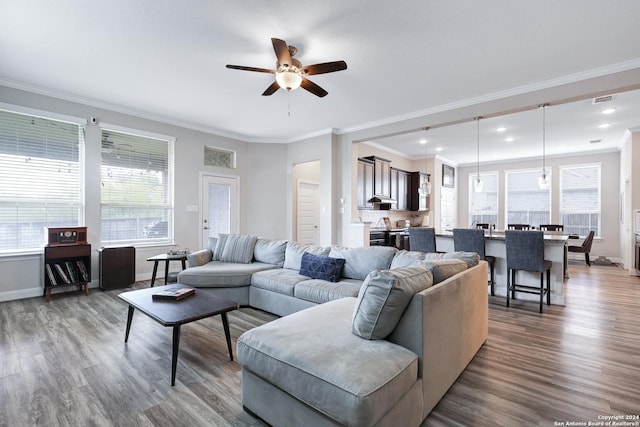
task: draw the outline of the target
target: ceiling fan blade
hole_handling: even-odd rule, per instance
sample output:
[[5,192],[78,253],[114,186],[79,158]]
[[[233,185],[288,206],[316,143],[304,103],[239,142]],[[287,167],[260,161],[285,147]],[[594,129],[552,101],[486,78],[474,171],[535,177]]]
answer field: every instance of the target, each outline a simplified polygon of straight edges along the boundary
[[311,65],[305,66],[302,69],[302,73],[306,75],[313,75],[329,73],[343,70],[347,69],[347,65],[345,61],[333,61],[335,62],[330,62]]
[[251,67],[235,65],[231,65],[227,64],[225,68],[240,70],[265,73],[275,74],[275,72],[276,71],[267,69],[261,68]]
[[287,67],[291,66],[292,62],[290,53],[286,42],[282,40],[275,38],[271,38],[275,53],[279,64]]
[[307,79],[303,77],[301,84],[301,87],[319,97],[323,97],[327,95],[329,93],[328,92],[316,84]]
[[262,94],[262,96],[269,96],[276,92],[280,87],[277,82],[278,81],[274,81]]

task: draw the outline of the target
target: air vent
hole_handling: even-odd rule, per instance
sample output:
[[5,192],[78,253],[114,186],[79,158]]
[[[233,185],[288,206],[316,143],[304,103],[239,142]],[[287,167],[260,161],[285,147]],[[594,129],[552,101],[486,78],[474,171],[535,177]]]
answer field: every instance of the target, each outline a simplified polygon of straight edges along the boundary
[[590,140],[589,143],[591,144],[595,144],[600,143],[603,141],[600,139],[596,139],[598,140]]
[[594,105],[610,102],[613,100],[614,96],[615,95],[607,95],[605,96],[604,96],[593,98],[592,103]]

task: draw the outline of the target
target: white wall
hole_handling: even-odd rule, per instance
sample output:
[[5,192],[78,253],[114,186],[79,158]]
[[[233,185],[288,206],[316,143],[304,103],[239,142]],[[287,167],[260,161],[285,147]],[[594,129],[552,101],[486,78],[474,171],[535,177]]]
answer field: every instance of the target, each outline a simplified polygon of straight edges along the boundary
[[241,183],[247,195],[246,203],[240,208],[246,214],[246,232],[257,236],[274,239],[284,239],[289,231],[286,219],[287,193],[290,185],[287,179],[287,144],[269,144],[249,143],[246,176],[245,182]]
[[[564,165],[573,165],[587,163],[601,163],[601,238],[594,240],[592,248],[592,258],[599,256],[605,256],[617,259],[621,257],[619,241],[620,241],[619,214],[619,181],[620,161],[619,152],[609,152],[580,156],[553,157],[546,159],[546,166],[552,170],[552,187],[551,223],[559,223],[559,166]],[[504,172],[510,170],[542,168],[540,158],[535,160],[515,161],[504,163],[480,164],[480,172],[498,172],[499,182],[499,212],[497,228],[504,229],[505,183]],[[458,227],[468,227],[469,197],[469,184],[468,175],[476,173],[476,166],[458,167],[458,178],[457,182],[458,194]]]
[[[247,174],[249,160],[263,158],[269,165],[284,157],[284,147],[271,147],[272,152],[266,147],[251,147],[245,142],[112,111],[87,105],[0,86],[0,102],[55,113],[82,118],[96,117],[101,122],[175,137],[175,247],[197,249],[199,240],[198,212],[187,212],[187,205],[199,205],[199,172],[219,173],[239,176],[241,185],[240,194],[241,217],[240,222],[240,232],[249,232],[249,222],[254,220],[254,213],[260,209],[263,201],[252,192],[248,192],[248,182],[258,180],[266,185],[275,181],[280,202],[270,205],[267,214],[284,218],[284,179],[285,163],[281,161],[274,171],[266,171],[266,180],[261,179],[257,170],[251,175]],[[98,285],[98,251],[100,244],[100,133],[99,126],[87,125],[85,136],[86,151],[85,208],[85,224],[88,228],[88,239],[93,251],[92,262],[93,287]],[[0,257],[0,301],[42,295],[43,266],[42,253],[31,255]],[[204,145],[219,147],[237,151],[237,168],[233,170],[204,166]],[[153,263],[145,261],[147,257],[168,251],[169,247],[139,247],[136,252],[136,273],[139,278],[150,278]],[[255,206],[249,194],[260,203]],[[280,233],[284,234],[283,228],[273,233]]]
[[327,134],[288,144],[287,151],[287,166],[286,170],[288,186],[286,214],[285,219],[287,227],[286,238],[292,240],[294,233],[294,210],[293,189],[296,184],[293,174],[293,165],[314,161],[319,161],[320,167],[320,214],[319,237],[320,245],[329,246],[335,242],[335,216],[337,199],[335,199],[334,194],[334,138],[332,134]]

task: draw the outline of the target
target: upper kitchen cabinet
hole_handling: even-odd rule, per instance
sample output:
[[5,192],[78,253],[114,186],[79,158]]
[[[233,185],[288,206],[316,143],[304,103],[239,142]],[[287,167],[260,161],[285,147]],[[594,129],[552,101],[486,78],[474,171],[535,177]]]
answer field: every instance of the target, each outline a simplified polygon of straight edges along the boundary
[[390,198],[390,194],[391,186],[390,182],[391,178],[391,164],[390,160],[385,159],[375,156],[368,156],[363,159],[371,161],[374,163],[374,181],[373,196],[376,196],[386,198]]
[[408,195],[410,183],[411,173],[403,170],[390,167],[390,198],[396,200],[397,202],[394,209],[401,210],[409,210],[409,199]]
[[357,164],[357,199],[358,209],[372,209],[374,204],[366,202],[374,195],[374,162],[360,157]]
[[430,196],[417,192],[423,183],[430,182],[430,174],[419,172],[412,172],[410,177],[409,194],[409,210],[416,211],[429,211],[429,202]]

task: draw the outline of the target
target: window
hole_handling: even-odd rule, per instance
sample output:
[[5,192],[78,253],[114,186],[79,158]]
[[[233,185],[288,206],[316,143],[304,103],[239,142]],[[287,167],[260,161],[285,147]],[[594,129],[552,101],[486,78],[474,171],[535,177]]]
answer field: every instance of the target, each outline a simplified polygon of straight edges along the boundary
[[13,253],[24,251],[41,250],[45,243],[45,227],[78,226],[83,224],[82,183],[81,179],[84,144],[82,126],[77,123],[49,119],[37,116],[0,110],[0,168],[3,172],[3,178],[0,182],[0,253]]
[[[541,224],[550,224],[551,198],[551,193],[550,188],[544,189],[540,189],[538,185],[538,177],[541,173],[540,169],[535,170],[517,171],[510,171],[505,173],[506,179],[506,226],[513,223],[526,224],[537,227]],[[551,171],[547,169],[547,174],[551,180]]]
[[475,192],[473,183],[477,176],[477,173],[469,174],[469,205],[470,209],[469,216],[470,223],[472,226],[479,223],[497,224],[498,216],[498,175],[496,171],[491,173],[481,173],[480,177],[483,182],[483,187],[481,192]]
[[173,243],[173,139],[169,137],[135,134],[119,128],[105,126],[101,132],[101,228],[102,242],[107,244],[120,243]]
[[600,236],[601,196],[601,164],[590,164],[588,165],[566,166],[560,167],[560,217],[566,233],[586,236],[592,229],[596,236]]

